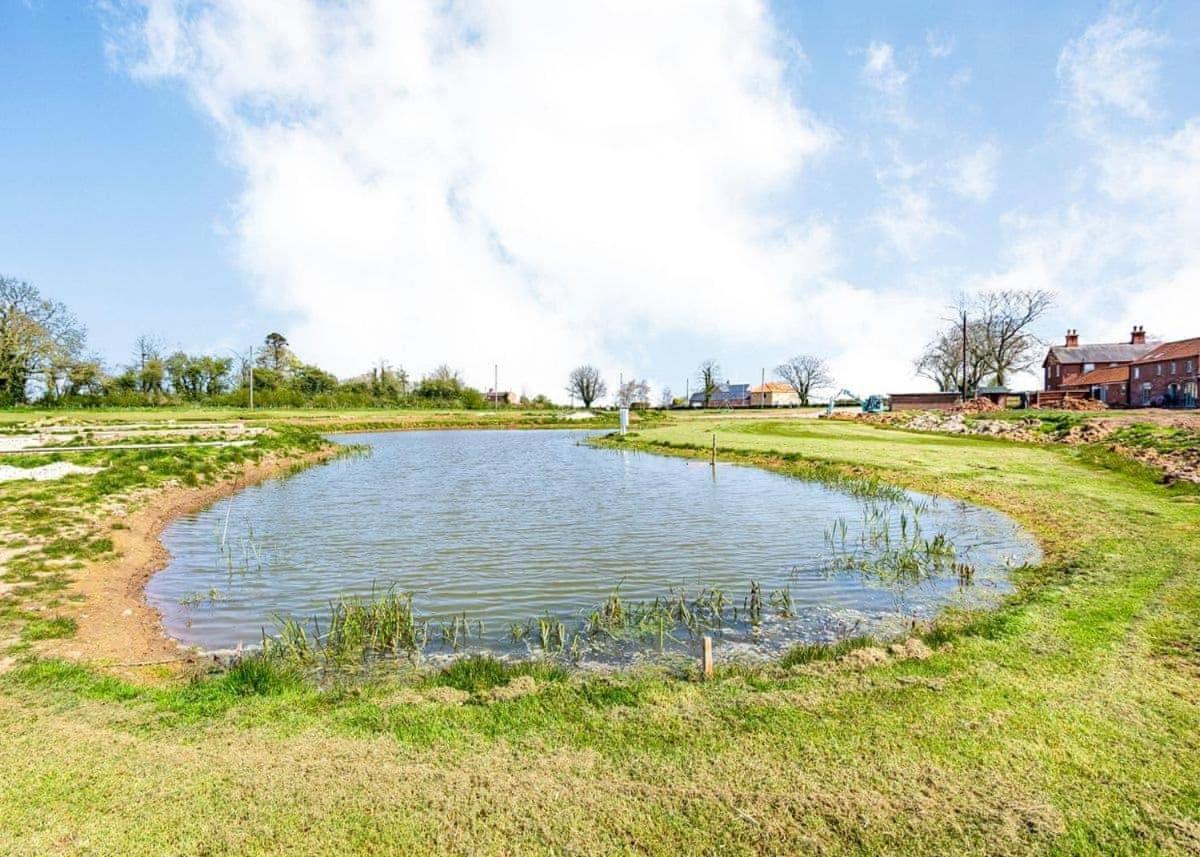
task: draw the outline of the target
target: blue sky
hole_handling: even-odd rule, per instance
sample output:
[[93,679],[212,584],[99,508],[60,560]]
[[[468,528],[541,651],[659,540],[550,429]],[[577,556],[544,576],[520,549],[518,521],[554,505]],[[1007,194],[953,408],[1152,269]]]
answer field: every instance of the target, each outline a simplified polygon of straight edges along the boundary
[[71,306],[89,327],[92,347],[113,364],[127,359],[135,336],[148,331],[189,350],[220,350],[258,340],[268,329],[282,329],[301,353],[348,376],[383,357],[419,373],[447,361],[483,386],[499,361],[505,386],[557,395],[568,366],[586,360],[681,392],[699,360],[716,356],[732,380],[751,380],[794,352],[826,355],[841,385],[861,390],[914,387],[910,362],[954,292],[1005,286],[1054,288],[1062,297],[1041,331],[1049,340],[1068,326],[1113,339],[1138,322],[1167,337],[1200,335],[1195,228],[1200,222],[1200,7],[1195,3],[824,4],[715,2],[704,8],[665,2],[640,13],[570,4],[171,3],[0,2],[0,273],[28,280]]

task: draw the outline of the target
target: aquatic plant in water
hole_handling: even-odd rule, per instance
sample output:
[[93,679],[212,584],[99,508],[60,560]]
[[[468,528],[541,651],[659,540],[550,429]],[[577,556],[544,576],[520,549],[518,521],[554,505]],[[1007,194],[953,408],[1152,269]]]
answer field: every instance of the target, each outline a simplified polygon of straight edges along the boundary
[[857,541],[849,540],[849,526],[845,519],[837,519],[825,533],[824,540],[829,553],[828,572],[856,572],[891,589],[899,610],[904,610],[909,592],[927,581],[954,574],[960,586],[970,586],[974,579],[974,568],[958,561],[958,551],[943,532],[926,539],[922,528],[920,515],[930,507],[925,501],[900,504],[870,500],[863,505],[863,518]]

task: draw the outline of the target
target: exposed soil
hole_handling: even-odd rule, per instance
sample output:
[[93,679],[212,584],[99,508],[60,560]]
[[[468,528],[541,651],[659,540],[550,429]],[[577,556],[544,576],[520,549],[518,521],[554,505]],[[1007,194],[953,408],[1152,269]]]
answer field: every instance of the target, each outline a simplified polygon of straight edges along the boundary
[[128,671],[147,665],[163,663],[183,663],[194,658],[196,654],[167,636],[161,626],[161,615],[144,599],[144,587],[151,576],[166,566],[171,557],[159,538],[168,524],[176,518],[201,509],[244,488],[287,472],[299,464],[313,464],[331,458],[337,451],[330,448],[300,457],[269,457],[245,467],[237,476],[200,487],[173,486],[134,499],[143,505],[130,513],[116,507],[101,525],[112,540],[117,559],[92,563],[78,573],[71,590],[83,598],[76,619],[79,625],[74,637],[47,645],[49,652],[69,659],[86,660]]
[[[1059,433],[1045,431],[1037,410],[1028,411],[1029,417],[1021,420],[991,419],[981,416],[1000,409],[988,401],[974,400],[947,411],[903,411],[874,414],[851,413],[835,414],[832,418],[874,423],[912,430],[952,434],[992,436],[1025,443],[1060,443],[1075,446],[1103,444],[1108,450],[1161,471],[1165,482],[1183,481],[1200,483],[1200,412],[1145,409],[1134,411],[1108,411],[1102,403],[1094,402],[1105,413]],[[1166,449],[1123,443],[1116,436],[1121,430],[1137,424],[1195,433],[1197,441],[1195,445]],[[1072,410],[1096,410],[1094,406],[1082,406]]]

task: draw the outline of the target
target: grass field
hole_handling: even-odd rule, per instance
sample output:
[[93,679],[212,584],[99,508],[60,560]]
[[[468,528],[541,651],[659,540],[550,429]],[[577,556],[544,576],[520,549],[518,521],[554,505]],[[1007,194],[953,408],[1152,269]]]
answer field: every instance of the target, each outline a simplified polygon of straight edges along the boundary
[[[72,576],[105,544],[88,509],[171,480],[210,479],[258,453],[252,448],[114,454],[101,478],[0,485],[0,522],[9,558],[2,580],[29,588],[23,596],[43,608],[4,606],[0,655],[16,661],[0,679],[0,852],[18,854],[654,853],[989,853],[1196,853],[1200,848],[1200,501],[1193,485],[1162,486],[1150,471],[1098,449],[916,434],[845,422],[690,417],[647,427],[612,445],[659,454],[707,456],[715,434],[721,458],[804,477],[850,475],[985,503],[1012,514],[1040,538],[1048,556],[1043,567],[1023,573],[1011,603],[989,615],[949,616],[924,635],[935,655],[859,668],[813,655],[789,667],[727,667],[710,683],[650,673],[584,677],[545,664],[507,670],[487,662],[318,690],[287,668],[249,660],[233,670],[195,677],[152,671],[137,680],[38,655],[72,632]],[[294,428],[270,441],[281,454],[314,444],[311,433]]]
[[573,426],[590,423],[616,426],[616,413],[599,413],[594,420],[565,419],[566,412],[548,409],[543,410],[501,409],[490,411],[469,411],[458,409],[389,409],[385,408],[352,410],[306,409],[247,409],[164,407],[139,409],[90,409],[65,411],[32,409],[0,410],[0,430],[15,431],[31,423],[101,426],[134,422],[149,424],[175,422],[198,424],[239,420],[254,424],[270,424],[307,425],[330,429],[381,428],[449,428]]

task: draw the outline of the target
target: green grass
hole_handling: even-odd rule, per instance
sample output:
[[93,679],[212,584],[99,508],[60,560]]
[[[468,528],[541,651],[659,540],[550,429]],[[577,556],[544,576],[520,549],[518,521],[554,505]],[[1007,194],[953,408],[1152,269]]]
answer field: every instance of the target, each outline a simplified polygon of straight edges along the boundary
[[[934,657],[856,669],[836,660],[867,641],[795,649],[777,664],[722,668],[713,681],[682,680],[644,669],[615,675],[571,674],[543,663],[511,664],[476,656],[431,672],[400,672],[317,687],[283,662],[248,657],[233,668],[119,679],[96,666],[37,658],[27,651],[0,683],[0,853],[280,854],[285,853],[701,853],[1126,854],[1195,852],[1200,836],[1200,496],[1186,487],[1160,485],[1154,472],[1101,450],[915,434],[853,423],[690,416],[647,427],[618,444],[624,449],[704,458],[716,434],[720,458],[847,487],[893,485],[993,505],[1023,522],[1045,545],[1046,563],[1019,573],[1017,593],[995,613],[948,613],[923,636]],[[238,465],[208,452],[180,457],[158,452],[99,480],[1,487],[0,526],[23,550],[62,539],[64,556],[37,561],[68,564],[102,548],[81,513],[108,499],[191,472]],[[496,694],[521,678],[530,692]],[[278,442],[303,448],[300,436]]]
[[58,616],[50,618],[33,618],[26,622],[22,630],[22,638],[27,641],[35,641],[68,638],[74,635],[77,629],[77,622],[71,617]]

